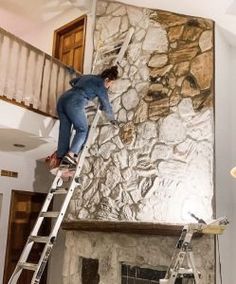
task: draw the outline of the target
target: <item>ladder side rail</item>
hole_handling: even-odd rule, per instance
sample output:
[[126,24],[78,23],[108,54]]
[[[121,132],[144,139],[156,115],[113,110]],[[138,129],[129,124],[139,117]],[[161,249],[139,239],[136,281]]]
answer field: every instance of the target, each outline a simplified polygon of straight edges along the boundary
[[114,64],[119,64],[124,56],[125,53],[127,49],[132,37],[134,32],[134,28],[132,26],[127,33],[126,37],[125,38],[124,42],[121,48],[116,60],[115,60]]
[[186,224],[182,230],[181,234],[176,244],[174,252],[171,258],[171,261],[165,276],[165,279],[168,279],[170,277],[171,273],[171,272],[173,269],[175,265],[176,259],[177,258],[182,246],[184,240],[188,229],[187,228]]
[[193,232],[190,230],[188,229],[190,228],[189,225],[185,225],[183,229],[180,237],[176,245],[176,250],[172,258],[171,263],[166,273],[165,278],[166,279],[172,279],[172,278],[176,279],[178,275],[178,272],[181,267],[187,253],[188,252],[190,243],[193,236]]
[[[20,257],[14,270],[8,282],[8,284],[13,284],[17,283],[17,281],[21,274],[23,270],[23,269],[20,265],[21,263],[25,263],[26,262],[30,252],[33,246],[33,242],[30,242],[28,238],[26,245],[25,245]],[[17,279],[16,280],[16,281],[13,280]]]
[[[37,219],[35,224],[32,230],[22,251],[19,259],[16,266],[8,283],[11,284],[14,279],[15,278],[19,278],[22,271],[22,269],[19,269],[20,262],[21,263],[27,262],[26,261],[27,259],[33,246],[33,242],[29,240],[29,238],[31,235],[36,236],[41,226],[44,219],[44,217],[40,217],[41,212],[46,211],[48,208],[52,199],[53,195],[54,194],[48,193],[42,208]],[[18,273],[17,271],[18,269]]]
[[[20,276],[22,272],[22,269],[19,268],[19,266],[16,266],[13,273],[12,274],[8,282],[8,284],[16,284],[18,279],[19,279]],[[17,279],[16,280],[16,281],[13,280]]]
[[[94,62],[98,63],[100,64],[104,62],[108,59],[116,58],[115,62],[114,60],[114,65],[119,64],[124,56],[125,53],[130,42],[134,32],[134,28],[132,26],[128,31],[124,39],[123,38],[123,43],[120,47],[119,45],[120,50],[118,54],[119,55],[110,56],[106,58],[100,59],[99,60],[99,55],[104,53],[102,50],[103,48],[106,49],[106,45],[105,47],[97,48],[96,52],[95,53]],[[93,70],[92,74],[94,72],[96,65],[94,64],[92,70]],[[111,51],[118,49],[118,48],[114,47],[116,48],[111,49]],[[99,41],[98,46],[101,44]],[[120,42],[120,39],[119,41],[116,42]]]
[[47,264],[47,262],[54,244],[55,243],[51,242],[46,244],[41,255],[37,268],[35,271],[31,280],[31,284],[39,284],[43,273],[45,268]]
[[195,284],[200,284],[200,279],[201,275],[199,271],[197,270],[194,259],[193,252],[191,251],[189,251],[187,255],[187,259],[189,267],[193,268],[192,269],[192,272],[194,276],[195,282]]
[[38,232],[41,226],[44,219],[44,218],[45,217],[41,216],[42,212],[46,212],[48,209],[53,198],[53,193],[52,195],[51,190],[56,190],[57,188],[58,181],[60,177],[60,173],[57,173],[56,177],[55,177],[50,190],[46,197],[46,198],[39,214],[35,224],[30,234],[30,235],[34,236],[37,235]]
[[[167,273],[165,279],[169,279],[173,280],[173,283],[175,283],[175,281],[179,273],[179,269],[180,269],[186,255],[186,252],[182,251],[180,252],[179,252],[177,257],[173,265],[173,268],[169,268]],[[171,281],[170,283],[172,283]]]
[[53,194],[49,192],[46,198],[39,214],[35,224],[32,231],[31,231],[30,235],[34,235],[33,236],[37,235],[38,232],[40,228],[45,217],[41,216],[42,212],[46,212],[48,209],[52,200],[53,196]]
[[120,46],[110,47],[110,49],[106,48],[108,49],[104,50],[105,51],[101,53],[104,55],[105,55],[109,53],[111,53],[117,50],[121,49],[121,44]]
[[125,35],[125,33],[115,40],[113,41],[107,40],[109,41],[104,40],[106,41],[103,41],[103,46],[102,46],[98,49],[102,52],[108,48],[114,47],[114,46],[122,44],[121,45],[123,44],[125,39],[127,35],[127,31]]
[[[29,238],[31,235],[36,236],[41,226],[44,219],[44,217],[40,217],[40,214],[43,212],[47,211],[48,208],[53,197],[53,194],[49,192],[45,200],[38,217],[34,226],[29,236],[19,259],[16,266],[8,283],[10,284],[15,282],[11,282],[16,278],[17,279],[19,278],[22,271],[21,267],[20,269],[19,267],[20,263],[22,263],[26,262],[27,259],[33,246],[33,242],[29,240]],[[59,175],[57,174],[52,184],[51,188],[55,189],[58,181]]]

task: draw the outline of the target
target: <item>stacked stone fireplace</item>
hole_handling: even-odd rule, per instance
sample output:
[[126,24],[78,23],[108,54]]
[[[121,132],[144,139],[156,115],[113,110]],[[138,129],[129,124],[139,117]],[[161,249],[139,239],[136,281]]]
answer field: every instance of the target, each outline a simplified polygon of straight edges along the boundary
[[[64,283],[87,283],[82,279],[83,265],[91,260],[91,265],[97,269],[94,283],[106,284],[159,283],[154,279],[134,279],[129,275],[121,275],[125,268],[154,270],[153,274],[162,273],[168,266],[180,231],[171,236],[162,231],[155,235],[150,232],[140,234],[125,232],[96,232],[97,223],[104,221],[104,229],[109,222],[137,223],[140,227],[145,222],[156,224],[166,224],[179,225],[195,221],[188,213],[193,213],[201,219],[212,219],[214,146],[214,27],[212,20],[176,14],[169,12],[135,7],[115,2],[98,0],[94,40],[95,52],[98,43],[114,45],[132,26],[135,31],[125,56],[119,66],[120,79],[113,85],[110,96],[115,115],[120,124],[119,129],[101,122],[97,130],[95,142],[91,147],[82,172],[81,183],[72,200],[66,224],[77,222],[76,229],[81,230],[80,222],[86,220],[90,221],[89,231],[95,232],[78,231],[73,227],[66,235],[66,251],[64,263]],[[204,284],[214,284],[214,242],[212,237],[204,237],[193,240],[197,266],[202,274]],[[104,58],[104,62],[95,68],[97,73],[112,63]]]
[[[158,279],[164,278],[165,272],[170,263],[172,254],[176,245],[177,237],[163,236],[147,236],[132,234],[111,233],[93,232],[67,232],[63,276],[64,284],[159,284]],[[202,283],[207,284],[214,284],[214,258],[213,239],[208,237],[202,237],[193,240],[193,247],[196,267],[201,274]],[[186,278],[182,280],[180,278],[176,284],[194,284],[193,279]]]

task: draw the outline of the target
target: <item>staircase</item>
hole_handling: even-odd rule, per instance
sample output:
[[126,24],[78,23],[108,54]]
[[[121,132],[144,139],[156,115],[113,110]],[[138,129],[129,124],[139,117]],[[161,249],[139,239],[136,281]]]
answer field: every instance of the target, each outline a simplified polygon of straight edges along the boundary
[[68,89],[70,79],[76,74],[71,74],[69,68],[58,60],[52,57],[1,28],[0,29],[0,98],[35,111],[52,117],[56,117],[56,103],[58,96]]

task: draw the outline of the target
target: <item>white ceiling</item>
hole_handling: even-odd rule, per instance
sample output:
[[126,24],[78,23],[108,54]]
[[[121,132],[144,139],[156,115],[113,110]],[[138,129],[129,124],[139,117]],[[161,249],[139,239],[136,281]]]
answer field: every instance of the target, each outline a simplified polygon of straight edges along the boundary
[[[139,6],[166,10],[192,15],[199,16],[203,16],[215,19],[217,18],[219,19],[225,16],[230,15],[236,15],[236,0],[200,0],[196,1],[182,0],[154,0],[119,0],[118,2]],[[64,10],[72,8],[78,6],[85,5],[86,0],[36,0],[32,1],[26,0],[0,0],[0,6],[11,11],[24,16],[24,17],[36,20],[43,19],[42,13],[51,12],[55,12],[59,10]]]
[[69,10],[77,7],[79,8],[84,6],[91,1],[89,0],[35,0],[31,1],[27,0],[0,0],[0,7],[26,18],[28,20],[35,22],[44,22],[50,20],[55,17]]
[[31,158],[38,159],[44,158],[48,155],[55,151],[56,147],[56,142],[51,139],[46,139],[18,129],[0,128],[0,150],[4,152],[11,153],[18,155],[26,155]]
[[227,10],[227,13],[232,15],[236,15],[236,1],[233,1]]
[[49,138],[44,138],[33,134],[28,132],[23,131],[19,129],[15,129],[0,127],[0,151],[16,155],[27,155],[27,157],[38,160],[38,159],[42,159],[54,152],[56,148],[56,144],[55,139]]
[[[35,159],[40,159],[50,154],[55,151],[57,142],[58,132],[58,122],[53,119],[17,106],[7,102],[0,100],[0,111],[1,115],[0,126],[0,151],[8,153],[14,153],[14,155],[21,155],[29,157]],[[16,144],[24,145],[24,147],[17,147],[13,145]]]

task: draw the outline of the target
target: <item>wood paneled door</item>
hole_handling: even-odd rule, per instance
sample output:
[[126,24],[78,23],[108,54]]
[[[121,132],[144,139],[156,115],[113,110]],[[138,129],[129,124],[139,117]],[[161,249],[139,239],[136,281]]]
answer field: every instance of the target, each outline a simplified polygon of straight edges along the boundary
[[[25,191],[19,191],[13,190],[12,192],[10,210],[7,245],[6,252],[4,275],[4,284],[7,284],[10,277],[16,265],[22,251],[26,243],[28,237],[34,225],[42,206],[46,196],[46,194],[42,193],[29,192]],[[37,262],[42,251],[42,246],[45,244],[34,244],[32,251],[29,256],[28,262],[38,263]],[[30,284],[32,278],[33,272],[24,270],[23,271],[19,279],[18,284]],[[50,232],[50,225],[49,220],[43,224],[40,230],[39,235],[48,235]],[[47,272],[45,269],[42,279],[40,283],[46,284],[46,278]]]
[[53,56],[60,60],[65,64],[71,66],[79,72],[83,73],[84,49],[85,42],[86,20],[86,16],[83,16],[69,23],[58,29],[54,33]]

